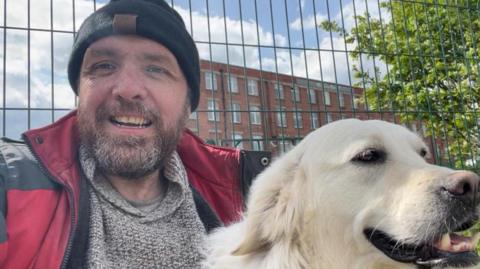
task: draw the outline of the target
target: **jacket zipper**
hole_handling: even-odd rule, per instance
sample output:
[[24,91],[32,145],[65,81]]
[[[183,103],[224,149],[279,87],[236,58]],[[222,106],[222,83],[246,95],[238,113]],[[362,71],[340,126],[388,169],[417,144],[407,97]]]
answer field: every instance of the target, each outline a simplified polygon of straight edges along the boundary
[[29,150],[34,158],[37,162],[39,166],[41,171],[49,178],[55,182],[63,186],[67,191],[67,196],[69,200],[69,204],[71,215],[71,228],[69,232],[68,242],[67,243],[67,247],[65,251],[60,269],[65,269],[67,265],[67,262],[71,252],[73,241],[73,235],[76,228],[76,218],[74,208],[73,194],[73,190],[65,183],[61,182],[52,175],[40,160],[40,159],[34,150],[29,139],[26,135],[22,135],[23,138]]

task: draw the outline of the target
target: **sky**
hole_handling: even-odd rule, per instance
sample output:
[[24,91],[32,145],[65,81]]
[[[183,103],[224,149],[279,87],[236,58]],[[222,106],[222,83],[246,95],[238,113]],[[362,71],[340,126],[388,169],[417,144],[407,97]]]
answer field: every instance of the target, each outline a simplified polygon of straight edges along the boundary
[[[190,33],[196,42],[202,59],[215,61],[313,79],[350,85],[354,82],[351,68],[353,64],[358,64],[348,57],[347,50],[351,50],[354,45],[346,45],[343,37],[320,29],[316,25],[325,20],[335,21],[349,31],[354,25],[354,15],[364,14],[367,9],[372,17],[389,21],[389,17],[385,10],[379,10],[378,0],[167,0],[182,16]],[[21,133],[29,128],[39,127],[49,123],[65,114],[75,106],[75,97],[68,84],[66,68],[73,39],[73,31],[78,29],[84,19],[92,12],[105,4],[105,0],[8,0],[0,2],[0,58],[0,80],[3,89],[0,93],[0,107],[6,107],[5,116],[0,110],[0,125],[6,120],[5,128],[0,129],[3,135],[18,139]],[[373,65],[372,59],[365,59],[361,60],[365,69],[371,69]],[[29,115],[26,108],[36,108]],[[30,42],[26,28],[30,28]],[[382,65],[376,61],[377,67]]]

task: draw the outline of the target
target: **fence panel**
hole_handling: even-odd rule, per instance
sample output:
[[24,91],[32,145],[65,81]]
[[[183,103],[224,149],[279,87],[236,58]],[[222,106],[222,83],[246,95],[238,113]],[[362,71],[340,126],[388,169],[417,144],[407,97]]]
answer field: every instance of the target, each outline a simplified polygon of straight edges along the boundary
[[[254,150],[266,150],[279,154],[289,149],[311,131],[329,122],[345,118],[380,119],[402,124],[423,136],[430,146],[433,161],[443,165],[478,169],[479,129],[479,91],[478,74],[479,60],[477,44],[479,44],[479,1],[465,0],[414,0],[410,1],[374,0],[167,0],[182,16],[199,49],[201,60],[201,98],[198,110],[190,116],[188,126],[208,143]],[[104,5],[107,1],[77,0],[2,0],[0,4],[0,48],[1,63],[0,122],[2,135],[18,138],[24,130],[41,126],[57,119],[76,107],[77,101],[68,84],[66,66],[75,31],[88,14]]]

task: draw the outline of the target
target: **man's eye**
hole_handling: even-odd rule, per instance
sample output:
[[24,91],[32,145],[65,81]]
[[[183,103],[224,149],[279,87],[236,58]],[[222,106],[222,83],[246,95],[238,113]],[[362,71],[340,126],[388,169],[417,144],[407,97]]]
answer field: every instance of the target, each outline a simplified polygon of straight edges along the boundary
[[146,69],[147,72],[152,73],[156,73],[160,74],[165,73],[165,74],[169,72],[164,68],[156,66],[148,66]]
[[85,70],[87,74],[94,75],[101,75],[99,76],[111,74],[116,69],[116,65],[110,62],[97,62],[99,63],[95,63],[90,66]]
[[103,62],[101,63],[95,64],[93,67],[94,70],[111,70],[115,69],[115,66],[111,63],[107,62]]

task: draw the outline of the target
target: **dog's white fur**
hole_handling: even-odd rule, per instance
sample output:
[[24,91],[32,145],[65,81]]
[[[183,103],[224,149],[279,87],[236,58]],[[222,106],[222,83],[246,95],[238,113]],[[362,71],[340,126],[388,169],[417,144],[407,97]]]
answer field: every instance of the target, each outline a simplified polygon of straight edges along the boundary
[[[255,180],[252,186],[246,213],[242,221],[229,227],[219,229],[210,236],[208,241],[209,253],[205,264],[206,268],[251,269],[311,269],[315,268],[330,269],[417,268],[413,265],[395,262],[374,247],[364,236],[363,231],[367,226],[385,231],[406,243],[419,243],[441,220],[443,213],[438,202],[430,190],[437,187],[441,180],[455,171],[427,163],[420,153],[426,146],[419,137],[401,126],[381,121],[362,121],[350,119],[331,123],[311,133],[289,152],[279,158]],[[368,148],[383,149],[387,154],[387,162],[377,165],[360,165],[351,161],[354,156]]]

